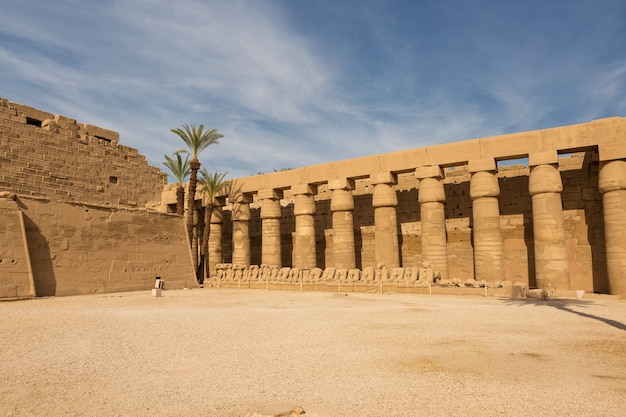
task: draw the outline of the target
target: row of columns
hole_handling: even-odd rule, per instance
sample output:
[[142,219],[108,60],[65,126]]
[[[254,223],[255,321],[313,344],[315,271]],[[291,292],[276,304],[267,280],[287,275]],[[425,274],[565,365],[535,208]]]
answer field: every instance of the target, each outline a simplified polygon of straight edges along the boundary
[[[538,287],[569,289],[569,266],[561,197],[563,189],[556,151],[530,154],[529,194],[532,200],[532,208],[536,281]],[[497,281],[504,279],[504,252],[498,200],[500,193],[495,159],[469,161],[472,213],[475,280]],[[607,259],[610,293],[618,294],[626,293],[626,160],[602,162],[598,187],[603,196]],[[416,168],[415,175],[419,181],[418,201],[420,206],[422,262],[439,271],[443,280],[448,278],[447,240],[445,222],[445,196],[442,170],[438,165]],[[394,185],[398,182],[394,173],[384,172],[370,176],[373,187],[372,203],[374,214],[376,261],[390,267],[400,266],[400,257],[396,208],[398,201]],[[353,190],[355,181],[349,179],[330,180],[333,244],[332,257],[328,263],[334,267],[352,269],[356,267],[353,212],[354,208]],[[295,226],[293,236],[293,268],[316,268],[316,249],[314,219],[316,186],[307,184],[293,186]],[[262,264],[281,267],[280,206],[281,192],[269,189],[257,192],[261,203],[262,239]],[[243,195],[233,205],[233,251],[232,260],[233,264],[250,265],[250,242],[248,224],[250,217],[249,198]],[[220,213],[217,209],[212,224],[211,236],[221,236]],[[222,247],[210,241],[211,260],[216,264]]]

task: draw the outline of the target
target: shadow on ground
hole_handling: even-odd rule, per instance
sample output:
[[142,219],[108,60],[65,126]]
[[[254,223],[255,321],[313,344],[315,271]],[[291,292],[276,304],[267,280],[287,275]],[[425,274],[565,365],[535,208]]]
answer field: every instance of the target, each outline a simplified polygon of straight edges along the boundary
[[559,299],[557,298],[541,300],[543,299],[533,299],[525,298],[523,299],[502,299],[503,302],[509,305],[515,305],[520,306],[524,305],[547,306],[566,312],[578,315],[587,318],[599,321],[623,331],[626,331],[626,326],[625,324],[615,320],[583,312],[572,308],[577,308],[584,309],[596,303],[592,300],[568,299]]

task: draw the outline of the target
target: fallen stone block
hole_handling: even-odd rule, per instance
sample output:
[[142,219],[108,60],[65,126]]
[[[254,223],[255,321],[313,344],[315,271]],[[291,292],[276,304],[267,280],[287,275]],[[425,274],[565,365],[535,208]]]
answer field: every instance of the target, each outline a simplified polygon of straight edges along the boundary
[[544,300],[549,298],[549,294],[547,290],[543,289],[531,289],[526,292],[526,298],[538,299],[542,299]]

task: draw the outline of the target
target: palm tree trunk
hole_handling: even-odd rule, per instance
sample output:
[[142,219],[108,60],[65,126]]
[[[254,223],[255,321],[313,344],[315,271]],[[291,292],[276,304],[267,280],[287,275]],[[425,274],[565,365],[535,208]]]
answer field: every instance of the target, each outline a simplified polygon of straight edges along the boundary
[[187,225],[188,235],[190,239],[189,243],[192,250],[192,257],[195,268],[198,266],[197,237],[197,228],[194,234],[195,202],[195,197],[197,185],[197,173],[200,167],[200,163],[195,157],[190,163],[190,170],[191,168],[188,194],[188,198],[187,211],[188,209]]
[[204,279],[205,273],[208,269],[208,242],[210,230],[210,222],[213,210],[213,205],[210,201],[205,208],[204,226],[203,235],[202,237],[200,253],[201,259],[199,267],[203,270],[201,273]]
[[176,214],[183,215],[184,213],[184,200],[185,192],[183,184],[179,184],[177,188],[176,193],[177,205]]

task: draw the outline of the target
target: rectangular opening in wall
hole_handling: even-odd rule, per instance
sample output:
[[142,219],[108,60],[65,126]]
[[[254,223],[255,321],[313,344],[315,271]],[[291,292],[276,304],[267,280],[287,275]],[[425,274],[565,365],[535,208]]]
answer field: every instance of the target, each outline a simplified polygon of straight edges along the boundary
[[26,123],[29,125],[37,126],[38,127],[42,127],[42,122],[41,120],[33,119],[35,118],[26,117]]
[[467,162],[463,162],[461,163],[444,165],[440,165],[442,169],[447,183],[451,182],[456,183],[464,182],[465,181],[469,181],[469,174]]
[[504,167],[519,166],[528,167],[529,164],[528,157],[514,157],[516,158],[506,159],[498,159],[496,160],[498,169],[499,168]]
[[117,184],[118,182],[118,178],[115,176],[110,176],[109,179],[109,183],[112,184]]
[[590,151],[566,152],[558,153],[558,161],[559,169],[564,170],[582,169],[585,165],[589,165],[593,157],[594,151]]

